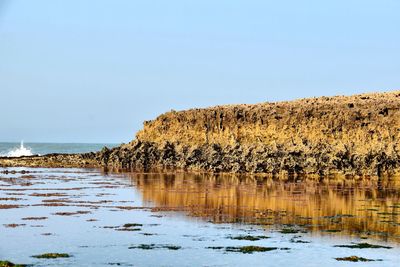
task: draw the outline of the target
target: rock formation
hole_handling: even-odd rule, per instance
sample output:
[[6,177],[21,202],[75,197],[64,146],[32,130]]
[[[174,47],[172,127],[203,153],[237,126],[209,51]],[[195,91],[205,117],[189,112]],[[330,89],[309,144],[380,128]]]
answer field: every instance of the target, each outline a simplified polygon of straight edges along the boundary
[[[142,130],[137,133],[136,139],[131,142],[112,149],[104,148],[101,152],[78,155],[85,160],[86,165],[103,166],[125,169],[176,169],[198,171],[265,173],[273,175],[286,174],[314,174],[318,175],[341,174],[375,176],[396,174],[400,169],[400,91],[393,92],[331,97],[310,98],[286,102],[266,103],[250,105],[229,105],[183,111],[170,111],[151,121],[146,121]],[[0,165],[5,165],[1,158]]]

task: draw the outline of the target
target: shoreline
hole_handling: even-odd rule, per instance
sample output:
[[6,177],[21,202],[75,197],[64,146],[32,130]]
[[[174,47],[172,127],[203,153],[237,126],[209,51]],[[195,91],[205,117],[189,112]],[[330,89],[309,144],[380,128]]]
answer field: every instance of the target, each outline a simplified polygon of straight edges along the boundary
[[206,171],[199,169],[194,169],[174,168],[162,166],[157,166],[150,169],[146,169],[141,167],[137,168],[122,168],[106,165],[102,165],[99,161],[94,159],[99,156],[92,153],[88,153],[91,155],[75,154],[61,154],[37,155],[17,157],[0,157],[0,168],[16,168],[20,167],[35,168],[72,168],[95,169],[100,169],[105,172],[120,173],[169,174],[180,174],[184,173],[200,175],[228,176],[247,177],[266,179],[291,180],[289,179],[304,180],[308,179],[315,180],[323,179],[346,180],[374,180],[398,178],[400,174],[399,172],[385,173],[380,176],[376,175],[333,172],[323,174],[309,173],[290,173],[286,171],[282,171],[277,173],[255,172],[238,172]]

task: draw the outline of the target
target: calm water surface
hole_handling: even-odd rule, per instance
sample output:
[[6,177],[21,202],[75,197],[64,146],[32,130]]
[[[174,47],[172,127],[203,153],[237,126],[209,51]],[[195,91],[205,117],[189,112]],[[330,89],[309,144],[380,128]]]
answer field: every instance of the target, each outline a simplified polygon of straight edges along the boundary
[[[177,174],[106,173],[93,169],[54,169],[0,168],[0,259],[37,266],[265,266],[355,266],[398,266],[400,259],[400,180],[307,180],[301,181],[264,179],[245,176]],[[73,257],[62,259],[37,259],[30,256],[49,252],[68,253]],[[353,255],[379,261],[357,263],[339,262],[335,258]],[[335,247],[339,245],[353,245],[360,243],[379,245],[392,248],[357,248]],[[243,253],[239,249],[245,246],[260,246],[271,251]]]

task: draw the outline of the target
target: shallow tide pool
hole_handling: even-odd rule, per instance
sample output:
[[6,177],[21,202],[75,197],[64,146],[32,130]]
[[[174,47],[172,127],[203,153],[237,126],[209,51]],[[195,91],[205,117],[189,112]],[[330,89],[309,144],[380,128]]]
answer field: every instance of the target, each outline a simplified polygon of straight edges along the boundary
[[[400,180],[301,180],[278,180],[259,177],[224,175],[220,176],[182,173],[107,173],[94,169],[0,168],[0,260],[37,266],[294,266],[400,266]],[[46,253],[66,253],[71,257],[51,259],[31,257]],[[369,261],[356,263],[336,259],[356,256]]]

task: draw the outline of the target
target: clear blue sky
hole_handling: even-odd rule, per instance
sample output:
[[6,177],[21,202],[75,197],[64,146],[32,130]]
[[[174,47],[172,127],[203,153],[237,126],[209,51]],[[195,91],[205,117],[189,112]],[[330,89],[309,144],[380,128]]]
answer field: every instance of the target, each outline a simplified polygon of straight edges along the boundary
[[154,118],[164,111],[231,103],[253,103],[313,96],[347,94],[398,89],[400,82],[400,0],[269,1],[265,0],[222,1],[210,0],[193,1],[75,0],[0,0],[0,141],[84,142],[128,142],[142,126],[142,121]]

